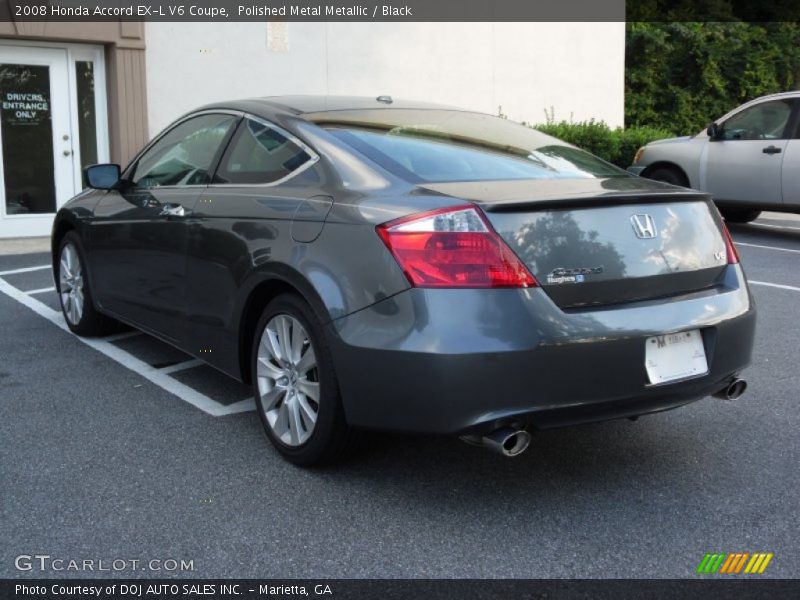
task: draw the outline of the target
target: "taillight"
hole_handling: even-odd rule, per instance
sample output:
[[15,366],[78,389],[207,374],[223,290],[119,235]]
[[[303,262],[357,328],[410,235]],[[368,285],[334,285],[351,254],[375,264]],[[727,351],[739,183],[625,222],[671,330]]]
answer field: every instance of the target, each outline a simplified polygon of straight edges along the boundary
[[415,287],[438,288],[512,288],[537,286],[537,282],[525,266],[492,228],[480,210],[473,206],[458,206],[421,213],[379,225],[376,230],[403,270],[410,283]]
[[723,223],[723,233],[725,244],[727,259],[727,264],[736,264],[740,262],[739,254],[735,246],[731,236],[727,227]]

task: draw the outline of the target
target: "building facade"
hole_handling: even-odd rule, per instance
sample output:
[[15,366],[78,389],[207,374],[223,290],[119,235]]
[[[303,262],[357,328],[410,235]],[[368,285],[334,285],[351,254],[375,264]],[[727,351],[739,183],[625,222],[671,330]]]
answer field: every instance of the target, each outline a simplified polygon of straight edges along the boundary
[[205,103],[234,98],[288,94],[386,95],[455,105],[531,123],[543,122],[552,109],[557,119],[599,119],[613,126],[623,124],[624,88],[624,23],[323,23],[281,21],[265,23],[35,23],[0,21],[0,238],[48,235],[54,211],[81,189],[81,166],[101,162],[126,163],[148,139],[183,113]]

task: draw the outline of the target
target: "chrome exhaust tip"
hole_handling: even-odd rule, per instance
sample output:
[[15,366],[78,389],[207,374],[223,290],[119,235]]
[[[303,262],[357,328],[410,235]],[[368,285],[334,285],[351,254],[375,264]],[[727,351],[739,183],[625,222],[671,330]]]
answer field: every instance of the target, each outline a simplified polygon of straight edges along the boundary
[[502,427],[483,436],[462,436],[462,440],[473,445],[479,445],[489,450],[507,457],[513,457],[522,454],[529,446],[531,439],[530,433],[524,430],[510,427]]
[[735,400],[741,397],[746,392],[748,385],[746,380],[737,378],[731,381],[727,386],[713,395],[713,397],[726,400]]

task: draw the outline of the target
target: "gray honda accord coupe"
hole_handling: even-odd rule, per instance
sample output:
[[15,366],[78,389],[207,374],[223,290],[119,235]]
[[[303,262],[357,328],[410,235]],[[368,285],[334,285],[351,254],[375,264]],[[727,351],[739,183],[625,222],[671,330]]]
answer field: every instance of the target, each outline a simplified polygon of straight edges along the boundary
[[635,177],[573,146],[511,121],[460,109],[389,98],[309,97],[264,98],[208,105],[183,116],[152,141],[127,166],[93,165],[84,170],[86,188],[57,213],[52,233],[53,266],[65,319],[73,333],[86,336],[106,335],[122,323],[150,333],[239,380],[252,383],[258,413],[270,442],[287,460],[303,465],[331,462],[349,453],[364,430],[453,435],[511,457],[525,450],[535,429],[655,413],[711,395],[733,399],[746,390],[740,375],[751,359],[756,313],[734,245],[708,194]]

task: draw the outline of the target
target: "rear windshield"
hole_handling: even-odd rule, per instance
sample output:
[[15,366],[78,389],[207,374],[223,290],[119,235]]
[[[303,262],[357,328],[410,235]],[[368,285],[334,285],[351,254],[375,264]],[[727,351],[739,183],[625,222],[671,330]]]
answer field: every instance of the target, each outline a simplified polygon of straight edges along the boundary
[[442,110],[417,110],[389,109],[366,111],[342,111],[318,114],[315,120],[338,138],[396,175],[417,182],[478,181],[490,180],[629,177],[628,173],[588,153],[528,127],[496,117],[474,113]]

